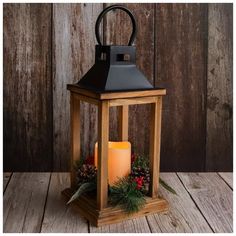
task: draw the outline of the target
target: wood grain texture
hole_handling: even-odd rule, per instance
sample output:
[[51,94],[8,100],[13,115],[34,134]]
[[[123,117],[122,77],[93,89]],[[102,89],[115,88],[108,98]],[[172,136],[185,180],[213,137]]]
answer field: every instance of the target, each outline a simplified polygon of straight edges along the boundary
[[158,197],[159,179],[160,169],[160,155],[161,135],[161,130],[162,110],[162,97],[157,97],[155,103],[151,104],[151,109],[150,140],[149,162],[150,176],[150,195],[153,199],[154,198]]
[[[153,82],[153,71],[154,63],[153,65],[154,47],[154,4],[139,4],[120,4],[129,8],[134,15],[137,23],[137,37],[135,42],[136,50],[136,62],[139,68],[145,75],[152,84]],[[134,105],[129,107],[129,140],[132,144],[132,148],[141,154],[148,154],[149,150],[149,134],[150,112],[150,105]],[[127,14],[119,10],[110,12],[106,16],[104,23],[104,42],[107,44],[127,45],[132,29],[131,22]],[[110,121],[110,140],[118,140],[118,112],[116,108],[111,108]],[[109,4],[105,4],[106,7]]]
[[[225,230],[229,230],[227,220],[232,212],[232,202],[228,205],[228,201],[233,195],[232,191],[217,173],[178,173],[179,177],[174,173],[161,173],[161,178],[176,190],[178,195],[173,195],[161,186],[159,194],[167,199],[170,205],[170,209],[168,213],[151,215],[144,217],[131,220],[127,220],[120,223],[97,228],[91,225],[81,217],[77,210],[72,205],[67,207],[65,198],[61,194],[61,190],[69,186],[69,173],[52,173],[50,178],[50,173],[13,173],[12,177],[7,187],[3,202],[4,208],[3,214],[4,228],[4,232],[29,232],[58,233],[85,233],[89,232],[94,233],[126,233],[147,233],[151,232],[155,233],[159,232],[168,233],[181,233],[185,232],[192,233],[208,233],[212,231],[206,221],[210,218],[209,224],[215,232],[218,232],[214,226],[218,225],[222,232],[222,224]],[[196,199],[197,195],[201,198],[206,210]],[[230,172],[226,174],[230,177]],[[219,207],[219,203],[224,209]],[[214,224],[210,221],[216,222]]]
[[200,210],[210,225],[214,232],[219,233],[233,233],[233,193],[229,186],[215,173],[178,173],[179,177],[183,183]]
[[[129,215],[122,208],[118,207],[114,207],[108,204],[106,208],[99,210],[97,208],[96,196],[83,195],[73,203],[74,207],[78,210],[79,213],[89,220],[89,222],[95,226],[99,227],[101,226],[108,225],[121,222],[125,220],[134,219],[155,213],[166,212],[168,211],[169,204],[165,199],[161,198],[157,198],[153,199],[149,197],[146,197],[146,203],[143,208],[139,211]],[[66,189],[61,193],[66,197],[67,201],[71,198],[73,194],[73,190],[69,188]]]
[[156,4],[155,30],[156,28],[155,53],[155,85],[167,88],[167,95],[164,100],[163,105],[162,141],[161,154],[161,171],[171,171],[180,169],[183,171],[197,171],[204,170],[205,166],[205,137],[206,133],[205,129],[206,117],[205,103],[206,91],[206,77],[207,39],[207,4]]
[[[130,4],[125,4],[136,16],[138,33],[135,43],[137,50],[137,64],[151,82],[157,86],[166,87],[168,95],[163,99],[163,112],[161,158],[161,171],[168,171],[213,171],[232,171],[232,67],[232,4]],[[4,131],[4,171],[26,171],[69,170],[70,142],[69,94],[65,84],[76,83],[94,63],[94,47],[96,43],[94,31],[95,22],[98,15],[107,4],[79,4],[4,4],[3,36],[4,44],[3,117]],[[131,105],[129,111],[129,138],[135,151],[146,155],[149,151],[150,104],[148,105]],[[125,14],[118,10],[109,12],[101,27],[102,38],[106,44],[127,44],[131,30],[130,18]],[[93,155],[94,144],[97,140],[97,107],[83,103],[81,107],[81,129],[82,157]],[[111,107],[110,117],[110,140],[118,140],[119,136],[117,107]]]
[[106,226],[102,226],[98,228],[94,226],[90,225],[89,226],[90,232],[93,233],[150,233],[150,229],[148,225],[147,221],[145,217],[140,217],[142,218],[139,218],[131,220],[127,220],[120,223],[108,225]]
[[231,172],[220,172],[218,173],[221,177],[231,188],[232,190],[233,188],[233,173]]
[[71,127],[70,125],[71,133],[71,145],[70,170],[70,176],[71,178],[70,185],[72,189],[76,187],[77,186],[76,179],[76,173],[75,166],[81,158],[81,145],[80,134],[81,130],[80,117],[80,110],[81,104],[80,100],[76,94],[72,93],[70,97],[70,121]]
[[[66,85],[77,82],[88,70],[94,63],[95,43],[94,27],[96,18],[102,9],[102,4],[89,4],[54,4],[53,7],[53,59],[54,63],[53,70],[53,107],[54,125],[53,129],[54,133],[54,170],[60,171],[64,170],[68,170],[70,145],[69,98],[69,93],[66,89]],[[97,138],[97,108],[93,105],[81,104],[81,147],[82,145],[81,155],[86,156],[93,153],[94,145]]]
[[3,17],[4,32],[3,37],[4,46],[3,50],[4,60],[3,100],[4,148],[4,171],[47,171],[52,169],[52,121],[51,98],[52,94],[51,75],[51,4],[4,4]]
[[233,171],[233,92],[233,23],[232,25],[233,17],[233,4],[209,4],[208,26],[209,30],[208,35],[208,62],[207,73],[208,77],[207,84],[207,132],[206,155],[206,169],[209,171],[214,171],[218,170],[225,171]]
[[[137,99],[145,97],[157,96],[161,96],[166,95],[166,89],[160,88],[153,89],[149,90],[127,91],[117,92],[107,92],[103,93],[95,92],[91,90],[82,89],[81,87],[76,84],[68,84],[67,87],[70,91],[84,96],[88,99],[94,98],[100,100],[111,100],[123,98],[128,98],[126,99],[133,98],[137,98]],[[90,102],[94,103],[95,101],[90,100],[89,102]]]
[[9,182],[11,178],[12,174],[11,172],[4,172],[3,175],[3,193],[4,193]]
[[44,219],[43,219],[41,232],[44,233],[88,233],[88,222],[82,217],[78,213],[71,205],[66,205],[66,202],[61,193],[62,190],[69,186],[70,182],[69,173],[52,173],[49,189],[48,193],[47,202],[45,209]]
[[3,232],[6,233],[38,233],[40,232],[43,215],[44,211],[44,207],[46,199],[48,186],[49,185],[50,173],[14,173],[4,195],[3,200]]
[[161,173],[161,178],[169,185],[174,188],[178,195],[175,195],[169,192],[164,188],[160,184],[159,194],[165,198],[169,202],[170,206],[168,212],[164,214],[155,214],[147,217],[148,222],[152,233],[208,233],[212,232],[212,231],[208,224],[197,208],[177,176],[175,173]]
[[[117,111],[119,112],[118,117],[119,115],[118,119],[119,131],[118,129],[119,139],[122,141],[128,141],[128,126],[129,110],[129,106],[127,105],[123,105],[118,107],[119,110]],[[109,105],[111,105],[111,102],[109,102]]]
[[108,200],[108,153],[109,131],[109,101],[102,101],[98,109],[98,155],[98,159],[97,164],[98,162],[97,173],[97,206],[98,210],[101,210],[107,206]]

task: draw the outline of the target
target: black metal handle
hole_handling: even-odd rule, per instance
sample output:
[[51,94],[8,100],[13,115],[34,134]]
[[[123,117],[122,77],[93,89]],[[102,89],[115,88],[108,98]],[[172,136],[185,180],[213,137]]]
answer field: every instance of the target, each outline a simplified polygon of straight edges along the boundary
[[99,15],[96,22],[95,29],[95,33],[97,41],[99,45],[103,45],[102,44],[100,39],[99,28],[101,21],[105,14],[112,10],[117,9],[119,9],[125,11],[129,16],[131,18],[133,30],[132,29],[132,33],[130,37],[128,45],[131,46],[133,43],[135,39],[136,33],[136,22],[134,17],[130,10],[123,6],[119,5],[113,5],[104,9]]

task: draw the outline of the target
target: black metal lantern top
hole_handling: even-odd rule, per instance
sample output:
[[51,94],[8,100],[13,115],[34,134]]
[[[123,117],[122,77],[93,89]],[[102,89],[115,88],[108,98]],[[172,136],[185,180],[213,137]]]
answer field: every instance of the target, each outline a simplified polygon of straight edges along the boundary
[[[126,8],[122,6],[118,5],[112,5],[112,6],[105,8],[100,14],[97,19],[95,29],[96,38],[98,42],[98,45],[96,45],[95,56],[95,63],[92,67],[82,78],[78,83],[80,87],[98,92],[104,92],[138,90],[142,90],[153,89],[153,87],[146,78],[140,70],[136,67],[135,58],[136,54],[136,50],[135,46],[132,46],[136,35],[136,22],[134,17],[132,13]],[[128,46],[108,45],[102,45],[99,34],[99,26],[104,15],[108,12],[115,9],[119,9],[125,11],[130,17],[132,22],[133,30],[129,41]]]

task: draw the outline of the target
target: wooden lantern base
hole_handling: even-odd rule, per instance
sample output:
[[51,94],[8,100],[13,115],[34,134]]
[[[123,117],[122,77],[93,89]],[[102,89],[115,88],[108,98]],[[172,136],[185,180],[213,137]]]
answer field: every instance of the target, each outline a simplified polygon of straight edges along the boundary
[[[136,213],[132,214],[128,214],[122,209],[118,207],[113,207],[109,206],[99,211],[96,206],[96,198],[92,198],[91,196],[85,195],[76,200],[72,203],[75,206],[79,213],[92,223],[94,225],[98,227],[104,225],[115,223],[117,223],[126,219],[130,219],[139,217],[151,214],[163,212],[167,212],[169,207],[168,203],[165,199],[161,198],[154,198],[146,197],[146,203],[143,209]],[[61,192],[67,198],[65,199],[69,200],[73,194],[72,188],[68,188]]]

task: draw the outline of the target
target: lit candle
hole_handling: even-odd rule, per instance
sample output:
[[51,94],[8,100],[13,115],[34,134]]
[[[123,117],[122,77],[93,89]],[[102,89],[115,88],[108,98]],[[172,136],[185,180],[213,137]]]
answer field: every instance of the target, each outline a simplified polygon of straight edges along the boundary
[[[108,183],[111,185],[115,183],[118,179],[129,175],[131,171],[131,146],[130,142],[109,142],[108,145]],[[96,143],[95,146],[95,165],[97,168],[97,161],[98,143]]]

